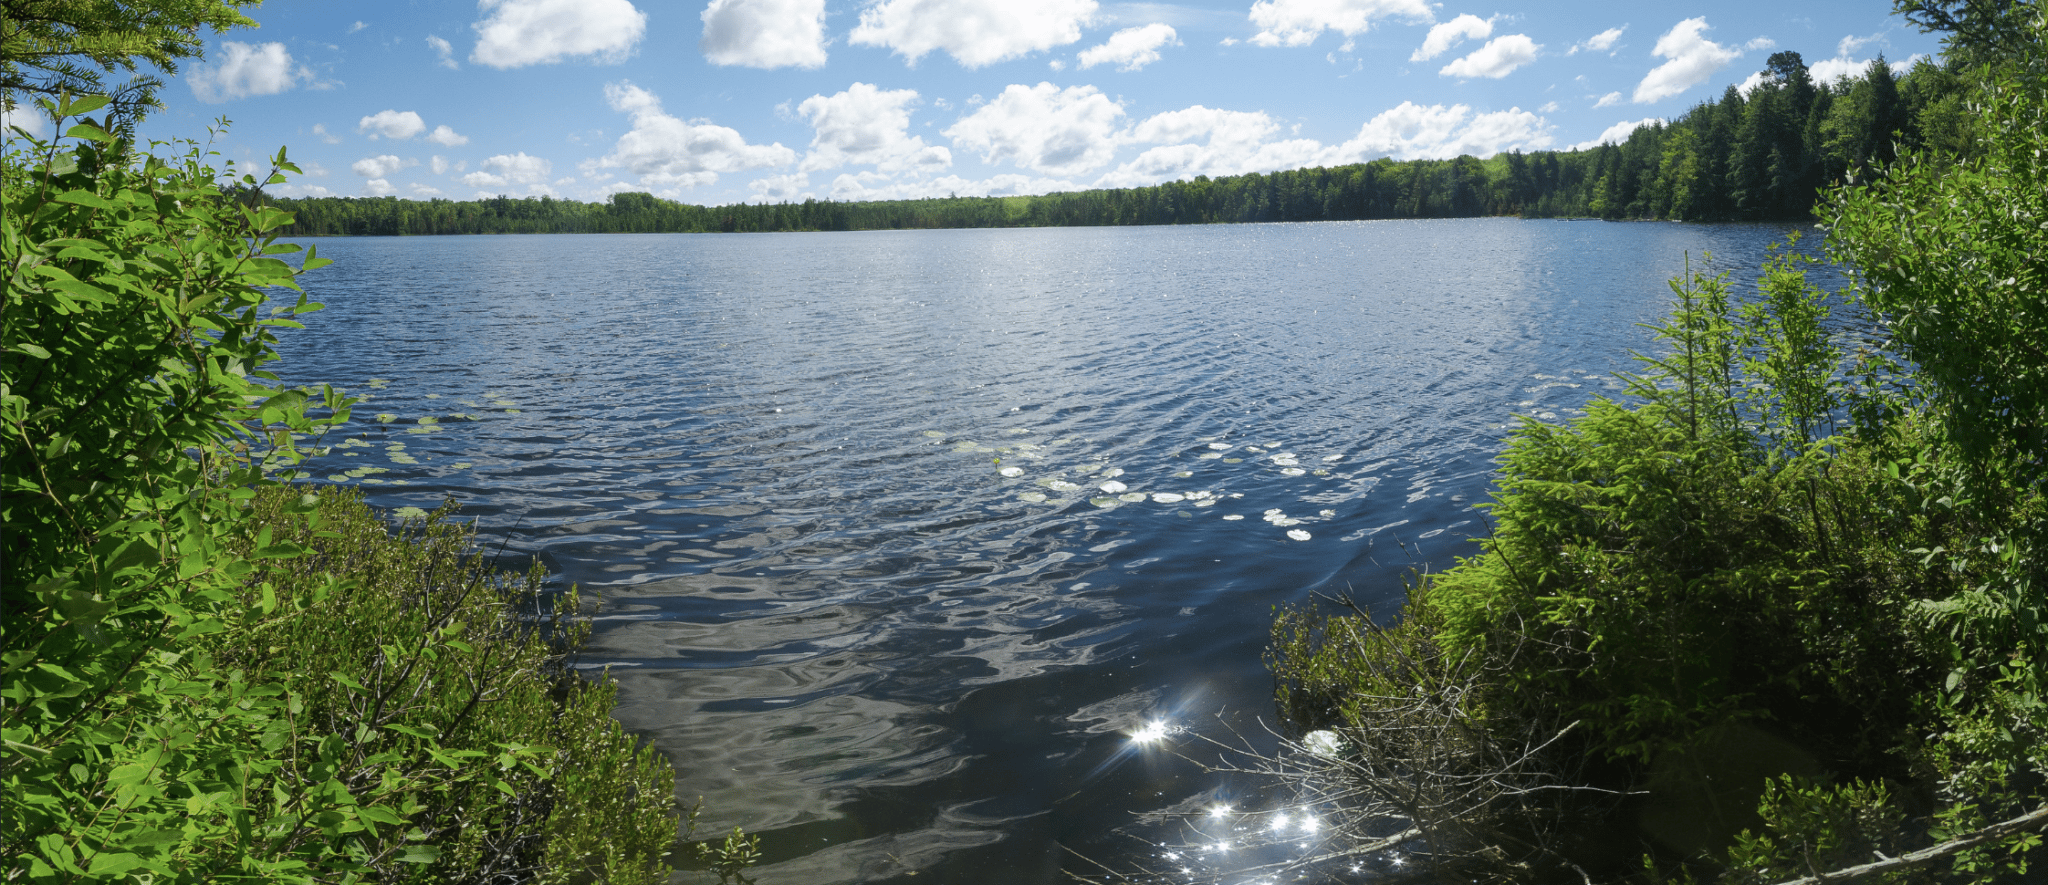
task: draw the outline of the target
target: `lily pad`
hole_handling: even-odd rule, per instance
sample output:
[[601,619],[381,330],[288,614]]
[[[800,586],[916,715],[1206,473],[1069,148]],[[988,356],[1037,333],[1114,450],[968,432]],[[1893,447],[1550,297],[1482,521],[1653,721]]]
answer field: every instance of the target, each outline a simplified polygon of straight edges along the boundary
[[437,399],[442,397],[438,394],[430,394],[432,393],[423,395],[428,399]]
[[1174,477],[1179,478],[1188,478],[1192,476],[1192,471],[1178,471],[1173,474]]
[[1024,471],[1019,467],[1012,466],[1010,467],[1004,467],[999,470],[999,474],[1005,477],[1009,477],[1014,478],[1022,475]]
[[1221,459],[1223,456],[1219,453],[1210,452],[1198,455],[1197,458],[1201,460],[1210,460]]
[[1018,498],[1023,501],[1029,503],[1038,503],[1046,501],[1048,497],[1045,493],[1032,491],[1028,491],[1019,494]]
[[380,413],[375,416],[375,420],[381,423],[387,424],[391,423],[397,419],[397,415],[390,413]]
[[1112,494],[1116,494],[1124,492],[1128,489],[1127,485],[1119,481],[1111,480],[1098,485],[1099,490]]
[[1335,462],[1343,459],[1345,455],[1339,454],[1325,455],[1321,460],[1326,463]]
[[1243,514],[1227,514],[1221,518],[1226,521],[1238,521],[1244,519]]
[[1305,530],[1295,529],[1287,532],[1287,536],[1291,539],[1297,541],[1307,541],[1311,539],[1311,534]]
[[1201,508],[1214,506],[1217,502],[1213,499],[1202,499],[1194,502],[1193,506]]
[[1119,505],[1118,499],[1112,496],[1099,496],[1090,499],[1090,503],[1099,508],[1113,508]]
[[1141,492],[1128,492],[1118,496],[1118,500],[1128,503],[1138,503],[1146,500],[1146,495]]
[[326,477],[327,480],[331,482],[340,483],[346,482],[352,478],[344,474],[334,474]]
[[1240,458],[1226,458],[1222,460],[1227,464],[1235,464],[1242,463],[1244,459]]
[[1307,471],[1298,467],[1286,467],[1280,471],[1282,475],[1289,476],[1297,476],[1304,475]]
[[404,506],[393,511],[394,515],[402,519],[423,519],[429,514],[424,509],[412,506]]
[[1051,490],[1062,492],[1070,492],[1079,490],[1081,486],[1075,483],[1061,480],[1051,480],[1047,485]]
[[1208,448],[1217,451],[1227,451],[1234,447],[1230,444],[1218,442],[1213,442],[1208,444]]
[[943,438],[946,434],[942,432],[933,430],[923,431],[923,436],[933,438]]
[[1178,503],[1186,500],[1186,496],[1178,493],[1166,492],[1155,493],[1151,496],[1153,501],[1159,503]]

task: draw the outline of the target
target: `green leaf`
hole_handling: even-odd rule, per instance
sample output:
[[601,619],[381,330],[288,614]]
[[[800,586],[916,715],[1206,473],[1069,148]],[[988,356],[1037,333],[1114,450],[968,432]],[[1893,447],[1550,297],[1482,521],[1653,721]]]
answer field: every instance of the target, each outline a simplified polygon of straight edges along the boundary
[[111,100],[109,96],[88,94],[74,97],[67,97],[58,109],[57,116],[62,117],[72,117],[87,114],[106,106]]
[[410,863],[433,863],[440,859],[442,851],[438,846],[421,844],[408,846],[406,850],[396,858],[399,862]]
[[56,202],[66,203],[102,209],[113,209],[116,205],[92,192],[81,190],[73,190],[60,195],[55,198]]
[[24,342],[12,346],[12,350],[40,359],[50,359],[50,353],[44,348],[38,345]]
[[145,865],[144,859],[136,855],[127,853],[101,853],[93,856],[87,875],[94,877],[109,877],[119,875]]

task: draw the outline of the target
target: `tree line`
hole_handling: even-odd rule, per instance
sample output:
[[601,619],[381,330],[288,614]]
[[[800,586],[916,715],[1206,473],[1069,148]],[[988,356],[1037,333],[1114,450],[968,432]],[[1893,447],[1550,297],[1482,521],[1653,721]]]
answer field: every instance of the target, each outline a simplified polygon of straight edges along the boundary
[[1880,56],[1858,76],[1818,82],[1797,51],[1771,55],[1758,83],[1746,92],[1731,85],[1719,99],[1701,103],[1673,121],[1640,127],[1625,140],[1585,150],[1501,153],[1483,160],[1468,155],[1446,160],[1376,160],[1361,164],[1177,181],[1152,186],[1021,196],[846,202],[827,200],[699,207],[640,192],[619,193],[602,202],[501,196],[471,201],[325,197],[269,200],[296,216],[284,233],[296,236],[369,236],[508,233],[676,233],[1184,224],[1501,216],[1714,221],[1807,218],[1821,189],[1891,162],[1900,148],[1960,156],[1972,151],[1963,77],[1953,65],[1922,60],[1902,77]]

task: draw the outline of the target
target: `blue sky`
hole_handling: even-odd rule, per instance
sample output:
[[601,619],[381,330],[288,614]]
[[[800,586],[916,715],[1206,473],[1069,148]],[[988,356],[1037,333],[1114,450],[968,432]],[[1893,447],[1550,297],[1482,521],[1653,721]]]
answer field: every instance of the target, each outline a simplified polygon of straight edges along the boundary
[[1895,63],[1937,51],[1936,39],[1889,15],[1888,2],[1482,2],[1407,0],[1233,0],[1181,3],[1120,3],[1091,0],[373,0],[345,3],[274,0],[251,13],[262,27],[212,37],[205,62],[187,67],[163,92],[169,108],[144,125],[148,137],[197,136],[217,116],[234,120],[218,148],[234,159],[261,159],[282,144],[308,173],[283,190],[288,195],[451,197],[550,195],[588,200],[631,189],[698,203],[1046,192],[1353,162],[1580,146],[1623,136],[1640,121],[1673,117],[1751,76],[1775,50],[1797,50],[1823,79],[1861,67],[1880,52]]

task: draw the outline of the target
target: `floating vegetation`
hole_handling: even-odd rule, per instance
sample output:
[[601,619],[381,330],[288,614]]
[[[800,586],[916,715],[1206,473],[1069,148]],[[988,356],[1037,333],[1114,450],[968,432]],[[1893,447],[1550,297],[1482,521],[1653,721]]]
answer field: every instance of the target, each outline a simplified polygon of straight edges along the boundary
[[366,381],[366,386],[372,389],[381,389],[387,387],[392,382],[388,379],[378,378],[371,378]]
[[1222,517],[1223,520],[1228,521],[1239,521],[1245,518],[1242,514],[1227,514]]
[[1244,459],[1240,458],[1226,458],[1222,461],[1227,464],[1237,464],[1242,463]]
[[1201,460],[1210,460],[1221,459],[1223,456],[1219,453],[1211,452],[1198,455],[1197,458]]
[[519,404],[512,401],[501,399],[493,399],[488,403],[493,406],[503,408],[509,408],[518,406]]
[[1208,444],[1208,448],[1219,452],[1228,451],[1234,447],[1230,444],[1218,442],[1213,442]]
[[1166,492],[1152,494],[1152,500],[1158,503],[1177,503],[1186,500],[1186,496],[1178,493]]
[[1089,499],[1089,503],[1099,508],[1113,508],[1119,505],[1119,501],[1116,497],[1110,496],[1100,496]]
[[405,506],[397,508],[393,511],[393,515],[401,519],[424,519],[428,514],[426,510],[415,506]]
[[1343,459],[1345,455],[1339,454],[1325,455],[1321,460],[1326,463],[1329,463],[1339,461]]
[[437,432],[442,428],[438,425],[424,425],[407,428],[406,433],[411,434],[427,434]]
[[1287,532],[1287,537],[1296,541],[1307,541],[1311,539],[1311,533],[1305,530],[1298,529],[1294,529]]
[[430,425],[439,423],[438,418],[431,416],[423,416],[418,418],[416,423],[423,425]]
[[1173,476],[1177,478],[1188,478],[1192,476],[1192,472],[1183,470],[1174,473]]
[[1064,492],[1071,492],[1080,490],[1081,486],[1075,483],[1054,479],[1046,481],[1047,487],[1055,491]]
[[473,466],[471,462],[457,462],[452,465],[452,468],[458,470],[469,469]]
[[403,452],[391,454],[390,459],[392,463],[404,465],[414,465],[419,463],[416,458]]
[[1041,503],[1047,500],[1048,496],[1044,492],[1029,491],[1018,494],[1019,500],[1029,503]]
[[507,408],[502,411],[507,414],[520,414],[522,410],[515,408]]
[[1286,467],[1279,472],[1286,476],[1299,476],[1304,475],[1307,471],[1298,467]]
[[388,413],[380,413],[374,416],[379,423],[388,424],[394,422],[397,418],[396,414]]
[[1113,494],[1125,492],[1128,488],[1127,484],[1114,480],[1110,480],[1099,485],[1098,487],[1101,491]]
[[923,436],[931,438],[943,438],[946,434],[940,431],[932,430],[923,431]]
[[1019,467],[1011,466],[1002,468],[998,471],[1001,476],[1012,478],[1018,477],[1022,475],[1024,471]]
[[1141,492],[1128,492],[1118,496],[1118,500],[1128,503],[1139,503],[1145,501],[1147,496]]
[[436,399],[441,398],[441,394],[434,394],[431,393],[423,395],[428,399]]

